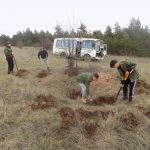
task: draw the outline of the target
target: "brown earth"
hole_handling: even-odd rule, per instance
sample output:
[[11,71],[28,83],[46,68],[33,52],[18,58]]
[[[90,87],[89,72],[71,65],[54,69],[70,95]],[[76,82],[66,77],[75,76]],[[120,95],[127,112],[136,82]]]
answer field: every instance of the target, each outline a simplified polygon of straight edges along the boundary
[[114,112],[110,111],[98,111],[100,110],[92,111],[88,111],[81,108],[77,110],[76,111],[77,115],[80,121],[84,121],[84,120],[96,117],[100,117],[105,120],[110,116],[114,117],[115,113],[114,115]]
[[74,110],[68,107],[63,107],[65,108],[61,108],[59,112],[60,115],[62,120],[61,124],[61,128],[64,129],[69,129],[70,127],[74,127],[77,123],[75,114]]
[[96,124],[94,123],[84,123],[83,125],[83,129],[85,137],[89,139],[90,139],[95,135],[97,128]]
[[20,77],[24,77],[29,74],[29,71],[25,69],[22,69],[18,70],[18,72],[14,75]]
[[48,76],[48,73],[44,72],[40,72],[39,74],[38,72],[37,78],[44,78]]
[[99,97],[92,101],[87,101],[89,102],[86,104],[92,105],[98,105],[109,104],[110,105],[115,103],[116,101],[115,97],[111,96],[112,97],[99,96]]
[[99,111],[90,111],[84,110],[81,108],[77,110],[76,111],[77,115],[80,121],[82,121],[86,119],[97,117],[99,116]]
[[140,94],[147,93],[145,94],[150,94],[150,86],[147,82],[146,84],[146,81],[142,80],[138,80],[137,85],[137,93]]
[[139,123],[139,121],[135,115],[131,112],[127,112],[126,114],[122,115],[120,121],[121,119],[121,122],[126,126],[124,127],[128,130],[131,130],[137,127]]
[[51,95],[43,96],[45,95],[38,95],[35,100],[37,102],[32,104],[31,105],[32,110],[43,109],[54,107],[56,107],[56,98]]

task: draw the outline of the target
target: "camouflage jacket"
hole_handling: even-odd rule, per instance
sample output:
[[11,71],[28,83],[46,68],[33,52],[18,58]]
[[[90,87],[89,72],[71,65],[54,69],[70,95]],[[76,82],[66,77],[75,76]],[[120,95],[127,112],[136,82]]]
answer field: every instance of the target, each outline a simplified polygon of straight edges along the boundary
[[91,73],[81,73],[81,74],[77,76],[77,82],[85,84],[85,85],[87,89],[87,93],[89,94],[89,89],[90,83],[92,80],[92,78],[93,74]]
[[118,71],[121,76],[121,77],[125,77],[125,72],[127,71],[131,72],[129,75],[130,82],[131,81],[133,81],[139,79],[139,74],[136,68],[137,64],[134,63],[129,61],[121,61],[120,64],[120,68],[119,66]]
[[7,47],[4,49],[4,53],[6,57],[12,57],[12,49]]

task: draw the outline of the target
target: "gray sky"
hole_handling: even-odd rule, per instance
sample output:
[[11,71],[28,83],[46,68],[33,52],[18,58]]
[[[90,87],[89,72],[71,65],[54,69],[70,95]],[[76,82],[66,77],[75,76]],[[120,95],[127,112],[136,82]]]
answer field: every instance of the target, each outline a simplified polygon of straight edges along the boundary
[[150,26],[150,0],[91,0],[93,1],[87,0],[78,0],[74,1],[70,0],[0,0],[0,34],[6,34],[10,36],[14,34],[18,31],[24,30],[29,27],[32,30],[48,30],[52,33],[56,24],[60,24],[64,29],[70,24],[75,24],[76,28],[82,22],[87,25],[89,30],[100,29],[104,31],[107,25],[114,26],[115,22],[119,22],[120,26],[126,27],[132,17],[140,18],[142,24]]

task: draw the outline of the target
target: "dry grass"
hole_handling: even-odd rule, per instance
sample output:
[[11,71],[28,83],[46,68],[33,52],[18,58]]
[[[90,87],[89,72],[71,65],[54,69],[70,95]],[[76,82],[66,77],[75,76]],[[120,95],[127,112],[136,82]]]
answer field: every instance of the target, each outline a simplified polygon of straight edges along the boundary
[[[65,59],[61,59],[50,54],[49,61],[49,65],[51,70],[51,74],[44,78],[37,78],[37,76],[41,70],[41,65],[37,57],[38,49],[32,48],[25,48],[21,49],[13,48],[18,64],[19,69],[24,69],[29,70],[24,79],[17,76],[7,75],[7,66],[3,52],[3,48],[0,48],[0,96],[0,150],[77,150],[150,150],[150,118],[144,114],[150,110],[150,95],[147,93],[141,93],[135,97],[134,102],[130,105],[125,102],[121,101],[121,97],[120,95],[119,100],[112,105],[93,106],[85,105],[78,100],[72,100],[66,96],[66,85],[70,79],[64,72],[67,62]],[[116,71],[109,68],[109,61],[113,58],[120,60],[126,59],[126,57],[108,56],[103,60],[96,62],[86,63],[80,60],[78,66],[81,68],[81,72],[85,71],[101,72],[112,75],[112,82],[107,85],[92,85],[91,94],[93,97],[97,96],[115,96],[120,86],[117,78],[116,77]],[[141,79],[150,84],[150,59],[147,58],[127,57],[138,64],[138,69],[141,75]],[[32,110],[29,106],[34,103],[38,95],[42,95],[45,96],[50,95],[54,96],[57,106],[43,109]],[[131,119],[125,114],[133,114]],[[128,124],[130,120],[132,121],[135,126]],[[71,80],[75,80],[73,77]],[[108,112],[111,112],[110,116]],[[134,124],[134,120],[137,122]]]

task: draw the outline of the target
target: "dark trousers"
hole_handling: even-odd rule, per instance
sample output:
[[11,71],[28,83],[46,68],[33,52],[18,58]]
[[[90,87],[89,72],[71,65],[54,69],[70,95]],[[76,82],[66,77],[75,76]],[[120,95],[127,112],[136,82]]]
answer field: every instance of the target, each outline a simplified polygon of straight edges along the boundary
[[6,59],[8,63],[8,73],[13,72],[14,64],[13,57],[7,57]]
[[[128,95],[130,99],[131,98],[133,97],[135,93],[136,81],[137,80],[131,81],[128,79],[125,84],[123,88],[123,93],[124,97],[128,97]],[[128,93],[128,91],[129,91],[129,92]]]

